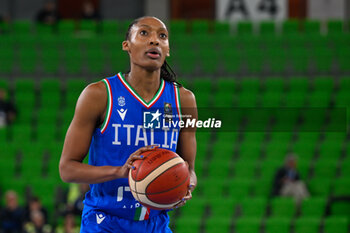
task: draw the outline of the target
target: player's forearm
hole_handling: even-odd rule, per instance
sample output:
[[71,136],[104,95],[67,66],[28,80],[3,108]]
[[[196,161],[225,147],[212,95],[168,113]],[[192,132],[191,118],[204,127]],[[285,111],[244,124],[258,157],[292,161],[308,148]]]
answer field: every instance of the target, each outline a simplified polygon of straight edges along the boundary
[[61,162],[59,167],[61,179],[65,182],[82,183],[94,184],[95,183],[100,183],[116,179],[121,178],[119,170],[120,170],[120,167],[112,166],[94,166],[86,164],[81,163],[77,161],[70,160],[66,162]]
[[194,186],[195,188],[197,185],[197,177],[195,172],[194,169],[190,169],[190,185]]

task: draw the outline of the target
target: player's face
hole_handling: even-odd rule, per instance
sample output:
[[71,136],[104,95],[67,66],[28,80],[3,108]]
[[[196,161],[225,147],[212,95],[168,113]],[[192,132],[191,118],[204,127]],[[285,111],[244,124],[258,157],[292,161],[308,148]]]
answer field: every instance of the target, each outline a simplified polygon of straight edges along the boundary
[[147,69],[148,70],[156,70],[160,68],[164,62],[165,58],[169,55],[169,49],[168,32],[164,23],[157,19],[152,17],[148,17],[142,19],[136,24],[131,28],[129,40],[123,42],[123,50],[128,52],[130,57],[131,63],[138,65]]

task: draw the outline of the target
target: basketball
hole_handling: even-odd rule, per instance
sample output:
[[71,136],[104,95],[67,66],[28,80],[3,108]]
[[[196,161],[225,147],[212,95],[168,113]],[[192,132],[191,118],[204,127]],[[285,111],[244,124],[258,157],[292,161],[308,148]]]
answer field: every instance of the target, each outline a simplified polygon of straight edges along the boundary
[[176,153],[165,149],[157,148],[156,149],[149,151],[143,153],[144,159],[134,161],[133,166],[135,166],[134,170],[130,169],[129,176],[129,183],[130,189],[135,199],[137,200],[146,207],[159,210],[164,209],[169,209],[180,202],[185,195],[187,194],[190,178],[188,167],[184,160]]

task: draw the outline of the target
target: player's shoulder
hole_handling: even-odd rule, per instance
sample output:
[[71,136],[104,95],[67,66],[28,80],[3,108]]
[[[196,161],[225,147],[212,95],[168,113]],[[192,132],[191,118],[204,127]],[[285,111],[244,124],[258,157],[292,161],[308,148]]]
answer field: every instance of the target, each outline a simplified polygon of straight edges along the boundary
[[77,105],[78,106],[98,112],[103,112],[107,104],[108,94],[106,88],[106,87],[103,81],[99,81],[90,84],[86,86],[80,95],[78,100]]
[[102,119],[102,116],[106,108],[107,104],[107,93],[106,88],[102,82],[96,82],[90,84],[84,88],[78,99],[76,106],[75,117],[73,118],[77,118],[85,119],[86,117],[90,120],[94,121]]
[[195,98],[195,97],[194,93],[190,90],[182,86],[180,86],[179,89],[180,97],[185,98]]
[[196,104],[195,97],[194,93],[190,90],[182,86],[179,86],[179,92],[180,96],[181,106],[186,107],[194,107]]
[[113,75],[115,76],[105,78],[99,81],[91,83],[90,84],[86,86],[81,95],[86,95],[92,97],[90,98],[99,99],[105,100],[104,99],[108,98],[108,90],[106,89],[110,89],[111,82],[114,82],[117,76],[118,75]]
[[107,92],[105,83],[102,80],[100,81],[89,84],[83,91],[83,94],[86,95],[90,96],[94,98],[104,97],[105,95],[107,98]]

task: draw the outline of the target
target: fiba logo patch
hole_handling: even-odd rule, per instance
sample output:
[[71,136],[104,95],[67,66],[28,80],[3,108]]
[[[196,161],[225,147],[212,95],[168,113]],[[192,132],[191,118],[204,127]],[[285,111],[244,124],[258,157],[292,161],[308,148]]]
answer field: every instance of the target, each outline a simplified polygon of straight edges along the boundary
[[165,101],[164,106],[164,113],[171,114],[172,112],[171,104],[170,103],[166,103]]
[[163,114],[159,112],[159,108],[157,111],[145,111],[143,114],[143,127],[146,128],[152,128],[154,129],[161,128],[161,121],[160,116]]
[[169,122],[171,121],[173,116],[172,115],[172,107],[170,103],[166,103],[165,101],[164,106],[164,116],[165,122]]
[[125,105],[125,97],[123,96],[119,96],[118,99],[118,105],[122,107],[123,106]]

